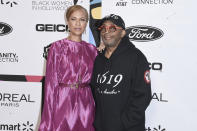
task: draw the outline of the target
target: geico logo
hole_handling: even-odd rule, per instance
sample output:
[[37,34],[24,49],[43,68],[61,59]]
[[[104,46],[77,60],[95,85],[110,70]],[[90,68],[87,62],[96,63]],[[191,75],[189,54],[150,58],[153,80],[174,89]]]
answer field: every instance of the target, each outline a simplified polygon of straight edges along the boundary
[[66,30],[66,26],[62,24],[57,24],[59,25],[53,24],[37,24],[36,27],[36,31],[45,32],[43,31],[50,32],[57,32],[55,31],[60,32],[65,32]]
[[149,63],[149,68],[153,70],[157,70],[162,71],[163,67],[162,63],[156,62],[152,63]]
[[16,94],[2,93],[4,94],[0,93],[0,101],[4,101],[15,102],[23,102],[21,101],[28,102],[36,102],[32,100],[30,94],[26,95],[27,94]]

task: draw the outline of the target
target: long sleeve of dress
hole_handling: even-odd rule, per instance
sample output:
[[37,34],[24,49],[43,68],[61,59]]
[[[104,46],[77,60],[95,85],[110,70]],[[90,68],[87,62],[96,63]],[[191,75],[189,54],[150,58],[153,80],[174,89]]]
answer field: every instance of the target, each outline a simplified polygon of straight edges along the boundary
[[55,52],[55,47],[56,46],[52,45],[49,50],[49,52],[47,61],[46,70],[45,83],[44,90],[45,94],[44,99],[44,106],[42,114],[41,121],[39,129],[39,131],[51,131],[53,130],[53,126],[52,122],[53,120],[54,104],[54,93],[55,87],[56,87],[58,83],[57,74],[57,54]]

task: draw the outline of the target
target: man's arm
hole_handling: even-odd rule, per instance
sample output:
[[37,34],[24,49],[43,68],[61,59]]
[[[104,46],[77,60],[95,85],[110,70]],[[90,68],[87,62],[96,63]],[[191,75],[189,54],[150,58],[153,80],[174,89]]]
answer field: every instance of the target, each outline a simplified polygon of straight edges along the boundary
[[135,72],[134,78],[132,81],[132,85],[130,95],[128,101],[127,106],[124,111],[122,115],[121,114],[121,119],[124,126],[127,129],[131,128],[143,122],[144,120],[145,115],[145,111],[149,104],[151,100],[151,89],[150,78],[149,73],[150,75],[149,67],[148,63],[145,57],[141,52],[138,57],[137,64]]

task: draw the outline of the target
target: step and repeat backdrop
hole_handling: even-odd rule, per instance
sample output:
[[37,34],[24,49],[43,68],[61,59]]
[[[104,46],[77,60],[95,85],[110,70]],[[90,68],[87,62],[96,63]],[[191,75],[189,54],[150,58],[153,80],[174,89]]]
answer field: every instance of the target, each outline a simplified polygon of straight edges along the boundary
[[42,95],[45,72],[46,55],[49,47],[52,42],[65,38],[68,34],[66,31],[67,26],[64,20],[64,12],[69,6],[77,4],[84,6],[89,11],[90,19],[86,31],[83,35],[83,39],[95,45],[99,45],[99,37],[94,26],[95,22],[105,16],[113,13],[121,16],[125,21],[127,34],[131,42],[145,54],[150,64],[151,71],[152,91],[152,101],[146,112],[146,131],[196,131],[197,103],[196,105],[197,94],[196,96],[197,88],[196,80],[197,70],[195,69],[197,66],[196,51],[197,47],[196,40],[197,21],[196,8],[197,2],[194,0],[102,0],[0,0],[0,131],[37,130],[39,124],[42,104]]

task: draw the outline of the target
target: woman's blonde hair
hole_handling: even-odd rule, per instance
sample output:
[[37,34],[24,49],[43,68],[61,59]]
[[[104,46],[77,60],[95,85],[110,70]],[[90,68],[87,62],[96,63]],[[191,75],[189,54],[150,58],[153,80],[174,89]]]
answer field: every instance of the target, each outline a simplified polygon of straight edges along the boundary
[[68,20],[73,12],[77,11],[78,10],[83,10],[85,13],[86,17],[86,21],[88,21],[88,13],[86,9],[80,5],[72,5],[74,6],[70,6],[65,12],[64,17],[65,17],[65,21],[69,21]]

